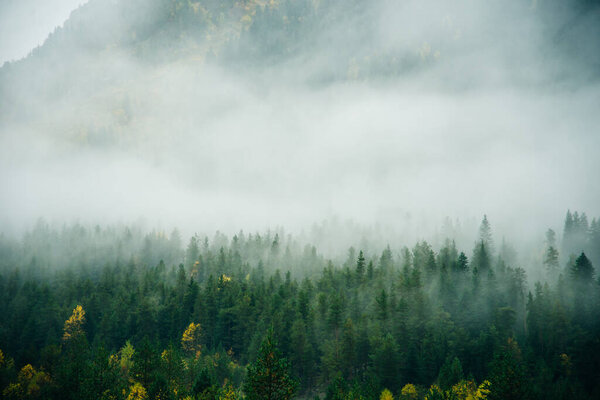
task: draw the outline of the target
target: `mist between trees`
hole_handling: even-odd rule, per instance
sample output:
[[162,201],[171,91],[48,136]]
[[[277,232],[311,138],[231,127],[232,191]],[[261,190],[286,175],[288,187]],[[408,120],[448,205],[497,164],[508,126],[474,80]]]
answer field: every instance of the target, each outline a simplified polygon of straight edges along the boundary
[[[0,397],[10,399],[290,399],[581,399],[600,398],[600,287],[595,269],[600,265],[600,222],[568,207],[600,214],[597,150],[600,146],[600,1],[591,0],[90,0],[79,7],[24,59],[3,63],[0,73]],[[5,48],[5,15],[18,15],[30,3],[0,2],[0,48]],[[11,33],[15,50],[32,32],[29,19]],[[127,224],[138,218],[152,223]]]
[[[424,240],[409,247],[382,246],[382,251],[366,251],[352,246],[344,257],[326,258],[315,245],[305,244],[282,232],[240,233],[230,238],[218,232],[211,240],[196,235],[185,241],[176,230],[169,235],[133,227],[86,227],[75,225],[54,229],[42,221],[18,241],[2,235],[0,243],[0,350],[0,381],[4,398],[249,398],[305,398],[350,399],[407,398],[574,399],[595,397],[598,393],[600,289],[593,265],[600,265],[600,228],[596,219],[588,223],[586,214],[568,211],[560,242],[553,230],[546,231],[539,264],[523,266],[506,240],[496,244],[490,222],[485,216],[470,249],[459,249],[450,237],[436,250]],[[530,282],[527,271],[541,278]]]

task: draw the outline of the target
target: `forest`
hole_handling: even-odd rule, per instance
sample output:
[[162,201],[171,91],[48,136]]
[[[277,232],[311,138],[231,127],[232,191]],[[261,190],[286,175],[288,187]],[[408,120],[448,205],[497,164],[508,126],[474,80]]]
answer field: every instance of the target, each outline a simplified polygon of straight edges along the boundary
[[0,236],[0,385],[3,398],[10,399],[538,399],[587,399],[600,397],[600,282],[593,267],[600,264],[600,221],[569,210],[560,242],[551,228],[545,234],[541,281],[531,282],[510,245],[494,243],[490,221],[484,216],[472,249],[458,249],[451,237],[438,249],[421,240],[411,248],[385,246],[381,252],[365,252],[352,246],[340,262],[324,257],[314,245],[304,245],[282,232],[217,234],[211,239],[194,235],[185,243],[176,229],[171,235],[127,226],[86,227],[76,224],[57,229],[42,220],[19,240]]
[[[52,0],[67,18],[57,21],[38,0],[0,1],[0,399],[97,400],[290,400],[561,400],[600,399],[600,243],[600,185],[593,183],[600,168],[600,0],[79,0]],[[43,22],[57,24],[37,38],[32,31]],[[22,59],[4,52],[8,47],[21,47]]]

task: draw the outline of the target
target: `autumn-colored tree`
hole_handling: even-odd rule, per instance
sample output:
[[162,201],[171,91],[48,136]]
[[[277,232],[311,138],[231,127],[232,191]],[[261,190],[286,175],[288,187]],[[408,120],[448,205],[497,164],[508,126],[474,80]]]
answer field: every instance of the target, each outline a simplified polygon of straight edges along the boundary
[[63,340],[66,341],[70,340],[83,334],[83,325],[85,322],[85,312],[81,305],[77,305],[73,311],[71,316],[65,321],[64,328]]
[[217,396],[217,400],[236,400],[240,398],[241,398],[235,389],[227,379],[226,379],[223,385],[219,390]]
[[44,398],[43,391],[44,387],[50,383],[50,376],[42,371],[37,371],[31,364],[27,364],[22,368],[17,377],[17,382],[9,384],[2,392],[3,398],[10,399],[33,399]]
[[418,396],[418,393],[416,387],[412,384],[409,383],[404,386],[401,390],[401,395],[403,400],[416,400]]
[[438,386],[436,385],[432,385],[428,390],[426,396],[425,394],[424,400],[446,400],[447,397],[443,390]]
[[486,400],[490,392],[490,382],[486,380],[484,381],[478,386],[472,381],[463,380],[453,386],[451,390],[447,394],[450,399],[457,400]]
[[134,354],[135,350],[130,341],[126,341],[125,345],[121,348],[117,354],[111,355],[110,360],[113,363],[118,364],[122,374],[127,376],[132,368],[134,363],[132,358]]
[[199,323],[191,322],[185,330],[183,334],[181,339],[181,343],[183,350],[187,353],[196,357],[199,357],[201,352],[201,346],[200,342],[201,336],[201,327]]
[[394,398],[392,392],[387,389],[384,389],[381,394],[379,400],[394,400]]
[[148,398],[146,390],[140,383],[136,382],[130,387],[130,391],[127,397],[127,400],[144,400]]

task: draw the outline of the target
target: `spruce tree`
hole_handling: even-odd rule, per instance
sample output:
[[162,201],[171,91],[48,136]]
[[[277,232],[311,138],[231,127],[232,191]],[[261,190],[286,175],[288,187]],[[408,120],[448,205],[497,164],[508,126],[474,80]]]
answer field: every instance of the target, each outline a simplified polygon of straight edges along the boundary
[[243,388],[248,400],[286,400],[292,398],[299,383],[290,375],[290,366],[287,360],[281,356],[274,338],[272,329],[270,329],[263,341],[260,348],[257,360],[252,364],[248,366],[247,375]]
[[592,280],[594,272],[594,269],[591,263],[583,251],[580,256],[575,260],[575,264],[571,267],[570,272],[571,276],[573,280],[579,283],[590,283]]
[[365,260],[364,255],[362,250],[360,250],[356,265],[356,272],[357,278],[359,282],[362,281],[363,277],[365,273]]
[[486,215],[484,215],[483,219],[480,226],[479,231],[480,240],[486,247],[489,253],[493,253],[493,240],[492,236],[491,227]]

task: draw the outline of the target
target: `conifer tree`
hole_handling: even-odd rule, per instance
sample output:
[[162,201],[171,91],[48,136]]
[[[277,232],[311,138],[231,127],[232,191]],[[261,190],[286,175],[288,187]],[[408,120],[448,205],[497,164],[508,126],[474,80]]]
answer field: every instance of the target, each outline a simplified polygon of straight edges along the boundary
[[287,360],[281,356],[274,338],[272,329],[270,329],[263,341],[260,348],[257,360],[252,364],[248,366],[247,375],[244,385],[244,391],[248,400],[286,400],[292,398],[299,383],[290,375],[290,366]]
[[527,374],[518,345],[513,339],[509,338],[506,345],[503,350],[497,353],[491,365],[491,374],[490,378],[491,384],[491,391],[488,397],[492,400],[521,400],[528,399],[530,394]]
[[571,267],[570,272],[572,279],[579,283],[589,283],[593,280],[594,269],[591,263],[583,251],[580,256],[575,260],[575,264]]
[[488,253],[492,254],[494,246],[493,245],[493,241],[491,227],[486,214],[484,216],[479,229],[479,238],[482,243],[487,247]]
[[363,251],[361,250],[358,257],[356,265],[356,273],[358,281],[361,282],[365,273],[365,259],[363,253]]
[[462,366],[458,357],[454,357],[452,360],[449,356],[444,364],[440,370],[439,374],[438,379],[439,384],[442,389],[447,390],[457,383],[463,379],[463,373]]
[[81,305],[77,305],[73,311],[71,316],[65,321],[64,328],[63,340],[67,341],[77,337],[84,333],[83,329],[83,325],[85,322],[85,312]]
[[543,262],[549,272],[553,274],[557,272],[559,265],[559,259],[558,261],[559,254],[556,248],[556,244],[555,233],[552,229],[548,229],[546,233],[546,249]]
[[486,276],[490,268],[491,262],[489,252],[485,242],[482,240],[478,242],[473,252],[472,263],[474,268],[476,268],[481,276]]
[[462,251],[458,257],[457,264],[457,270],[460,272],[466,272],[468,269],[468,258]]

